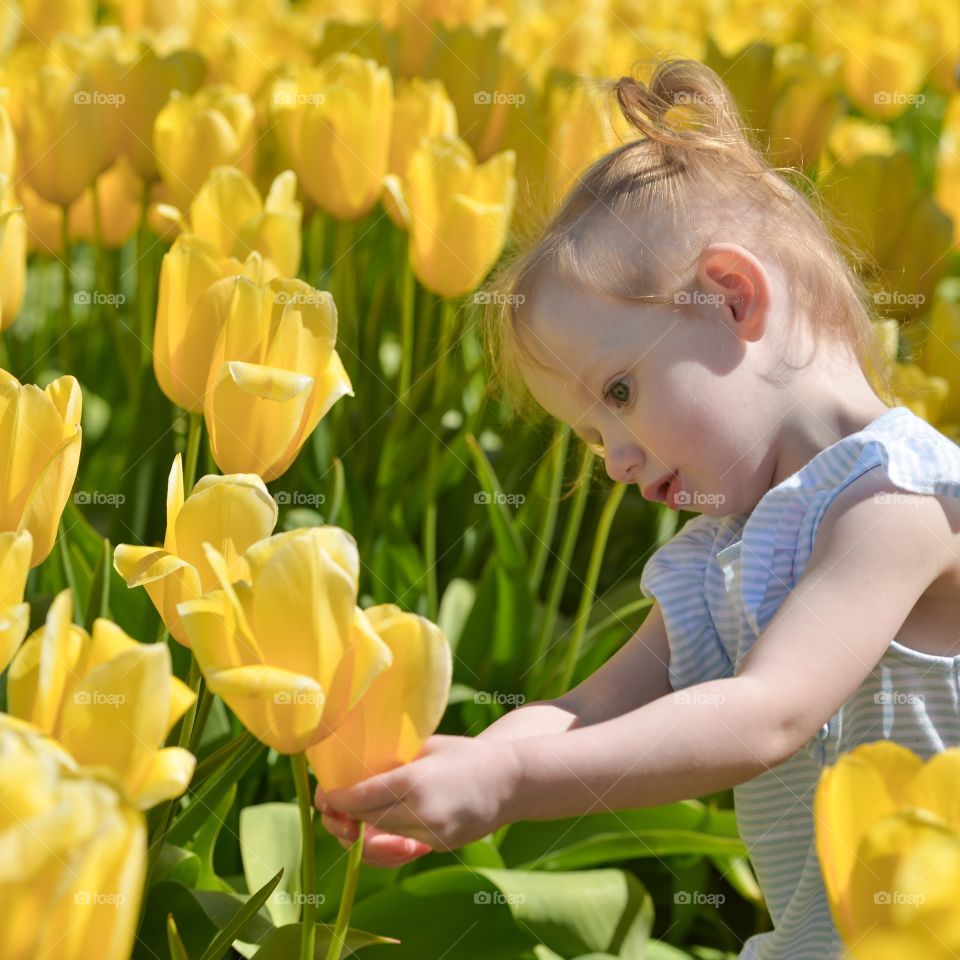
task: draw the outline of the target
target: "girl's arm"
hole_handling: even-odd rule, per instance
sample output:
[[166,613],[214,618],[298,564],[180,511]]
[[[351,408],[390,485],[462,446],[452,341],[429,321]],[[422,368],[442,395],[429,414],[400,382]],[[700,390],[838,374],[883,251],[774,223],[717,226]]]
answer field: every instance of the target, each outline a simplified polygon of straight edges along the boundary
[[699,796],[739,784],[789,759],[852,696],[870,674],[929,585],[954,569],[957,535],[935,496],[881,500],[876,493],[896,493],[897,487],[880,475],[849,486],[836,498],[823,516],[806,570],[738,666],[735,676],[697,684],[616,718],[564,736],[519,740],[505,745],[508,807],[500,819],[554,819],[599,811],[651,806]]
[[570,691],[554,699],[531,702],[508,712],[480,733],[477,737],[487,740],[509,740],[561,733],[607,720],[642,706],[672,691],[668,677],[669,649],[665,627],[659,607],[655,602],[644,621],[630,640],[598,669]]

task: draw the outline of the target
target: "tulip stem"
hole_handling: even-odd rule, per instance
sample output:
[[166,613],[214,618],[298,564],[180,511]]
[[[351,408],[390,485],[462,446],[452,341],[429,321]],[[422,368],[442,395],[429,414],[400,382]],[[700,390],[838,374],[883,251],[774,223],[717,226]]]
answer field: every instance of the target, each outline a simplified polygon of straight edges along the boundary
[[62,251],[60,259],[61,267],[61,307],[62,315],[61,320],[62,330],[58,344],[58,355],[62,373],[71,373],[70,337],[72,336],[71,323],[71,280],[69,227],[68,208],[63,205],[61,227]]
[[401,401],[405,401],[410,388],[412,368],[414,353],[414,314],[416,289],[415,284],[415,279],[408,255],[405,255],[402,269],[402,349],[399,386],[398,391]]
[[557,689],[557,696],[567,691],[571,683],[595,596],[595,590],[601,564],[613,519],[627,489],[627,485],[623,483],[616,483],[608,496],[603,508],[597,525],[586,575],[574,624],[573,633],[567,649],[563,670]]
[[203,414],[195,412],[190,412],[186,451],[186,461],[184,467],[184,498],[189,496],[195,482],[198,457],[202,433]]
[[365,822],[361,820],[358,822],[358,836],[349,849],[345,879],[334,930],[325,960],[340,960],[356,890],[363,849]]
[[312,813],[313,805],[310,791],[306,755],[301,752],[291,755],[291,759],[301,821],[302,845],[302,901],[301,922],[302,926],[301,939],[300,960],[314,960],[316,900],[315,890],[316,884],[315,854]]

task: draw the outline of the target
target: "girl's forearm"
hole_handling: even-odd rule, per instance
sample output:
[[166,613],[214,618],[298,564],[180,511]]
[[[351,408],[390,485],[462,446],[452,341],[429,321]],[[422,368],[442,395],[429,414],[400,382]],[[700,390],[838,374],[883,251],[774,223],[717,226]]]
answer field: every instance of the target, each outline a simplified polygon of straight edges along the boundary
[[509,711],[476,736],[488,740],[510,740],[536,736],[559,734],[584,725],[582,720],[572,707],[564,705],[562,700],[551,700],[547,701],[535,701]]
[[563,735],[517,740],[509,744],[510,760],[503,767],[510,780],[510,809],[504,811],[505,822],[552,819],[656,805],[698,797],[749,780],[786,759],[783,746],[787,741],[771,720],[770,697],[742,677],[722,679],[696,685],[682,695],[668,695],[618,717]]

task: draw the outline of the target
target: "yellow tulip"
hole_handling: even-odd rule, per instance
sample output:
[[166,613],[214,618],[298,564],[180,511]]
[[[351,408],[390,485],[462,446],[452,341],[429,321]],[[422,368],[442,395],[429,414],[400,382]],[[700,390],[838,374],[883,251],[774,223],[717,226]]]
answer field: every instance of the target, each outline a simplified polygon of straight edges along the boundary
[[29,604],[22,601],[29,569],[32,546],[32,537],[27,529],[21,532],[5,531],[0,534],[0,674],[5,670],[22,643],[29,625]]
[[547,201],[553,207],[561,201],[575,181],[592,162],[615,147],[639,136],[611,97],[599,95],[587,85],[576,83],[569,86],[553,86],[549,103],[550,129],[547,153]]
[[327,213],[342,220],[353,220],[368,214],[379,198],[387,168],[393,116],[393,86],[390,71],[376,62],[351,53],[340,52],[327,57],[315,68],[301,70],[294,78],[275,80],[271,95],[271,111],[277,127],[277,139],[284,156],[284,162],[295,170],[307,195]]
[[248,173],[252,171],[255,109],[248,96],[227,85],[218,84],[201,88],[196,94],[187,95],[175,90],[157,115],[153,130],[153,142],[158,170],[179,209],[187,208],[214,167],[220,165],[236,165]]
[[229,298],[223,297],[224,318],[211,363],[204,401],[204,415],[213,456],[222,472],[255,472],[268,482],[285,473],[322,417],[344,395],[354,396],[352,385],[335,347],[337,330],[337,310],[330,293],[314,289],[301,280],[277,278],[260,285],[244,277],[232,277],[218,283],[217,290],[233,288]]
[[960,250],[960,93],[954,93],[949,100],[939,141],[937,160],[935,198],[939,206],[953,218],[953,248]]
[[45,0],[21,0],[18,5],[22,24],[21,38],[48,45],[60,33],[80,35],[89,33],[93,28],[97,4],[92,0],[59,0],[55,4]]
[[71,622],[72,601],[69,588],[56,595],[44,624],[25,641],[10,665],[8,676],[8,702],[10,714],[31,723],[61,744],[81,766],[95,769],[101,776],[112,777],[131,802],[145,810],[161,801],[179,796],[190,784],[196,757],[181,747],[163,748],[168,733],[197,697],[188,687],[173,675],[169,648],[163,643],[140,644],[108,620],[95,619],[91,635]]
[[421,616],[403,611],[393,603],[365,608],[360,614],[392,651],[393,665],[376,678],[336,731],[306,751],[308,759],[324,792],[345,787],[413,760],[439,724],[446,708],[452,674],[452,660],[448,641],[438,626]]
[[406,183],[388,179],[387,188],[395,192],[394,202],[403,213],[410,230],[410,261],[416,276],[425,287],[445,297],[456,297],[475,290],[502,253],[512,215],[516,192],[515,166],[516,154],[511,150],[498,154],[483,164],[477,164],[469,146],[461,139],[441,137],[423,140],[409,161]]
[[382,199],[387,213],[398,227],[405,230],[407,225],[402,212],[393,200],[394,195],[403,190],[401,186],[410,158],[423,138],[440,135],[458,136],[456,111],[443,86],[441,81],[415,77],[399,83],[394,108],[393,131],[390,142],[390,154],[385,184],[394,183],[394,187],[383,192]]
[[76,477],[81,441],[80,423],[82,400],[79,384],[73,376],[65,375],[52,382],[43,390],[32,384],[22,384],[5,370],[0,369],[0,460],[5,466],[0,483],[0,530],[30,530],[33,542],[31,566],[39,565],[52,551],[61,515]]
[[13,324],[21,308],[25,291],[27,260],[27,222],[13,189],[9,187],[9,178],[0,172],[0,331],[7,329]]
[[15,175],[17,162],[16,136],[8,105],[10,97],[10,89],[3,86],[0,90],[0,174],[4,174],[12,181]]
[[[945,949],[960,950],[960,916],[955,908],[960,896],[960,808],[955,801],[960,780],[960,748],[947,749],[925,762],[910,750],[892,741],[880,740],[855,747],[822,773],[815,795],[816,846],[833,919],[844,942],[853,945],[867,932],[912,935],[938,943]],[[865,957],[874,955],[858,951],[853,956]]]
[[[113,165],[96,180],[97,197],[100,220],[100,245],[107,249],[119,249],[132,236],[140,221],[143,183],[126,155],[121,154]],[[71,237],[94,243],[96,236],[94,218],[93,191],[88,189],[71,206],[68,213]]]
[[945,282],[938,290],[933,302],[927,334],[923,344],[921,365],[928,374],[943,378],[950,386],[949,396],[941,413],[945,420],[960,424],[960,286],[955,283],[949,287]]
[[114,551],[114,567],[130,588],[143,585],[171,635],[182,644],[189,646],[189,641],[177,612],[177,603],[199,597],[219,583],[201,547],[204,542],[214,543],[223,551],[230,576],[237,579],[248,575],[242,559],[243,552],[254,543],[269,536],[277,523],[278,507],[257,474],[211,475],[201,477],[185,501],[181,457],[177,453],[168,480],[166,510],[167,522],[163,548],[120,544]]
[[232,584],[226,558],[209,544],[203,545],[222,587],[178,607],[194,653],[211,692],[220,695],[249,730],[262,741],[282,753],[298,753],[337,729],[377,676],[392,665],[393,654],[357,606],[359,558],[355,539],[346,531],[330,525],[279,533],[250,547],[244,556],[250,571],[249,580]]
[[807,166],[815,164],[824,149],[829,134],[841,111],[839,72],[842,60],[839,55],[821,59],[803,44],[792,43],[777,48],[774,53],[774,66],[776,75],[777,97],[771,109],[768,125],[770,132],[770,156],[777,164]]
[[5,913],[0,928],[0,955],[6,960],[36,960],[42,956],[62,960],[128,960],[133,947],[145,878],[147,831],[144,815],[129,805],[108,783],[81,774],[70,755],[34,727],[0,713],[0,832],[7,855],[0,859],[0,899]]
[[177,224],[177,228],[196,234],[216,248],[224,255],[244,260],[254,249],[276,265],[280,275],[291,277],[299,274],[301,255],[301,233],[302,205],[296,200],[297,180],[292,170],[285,171],[274,178],[265,201],[247,175],[235,167],[222,166],[214,168],[191,204],[188,222],[179,209],[167,204],[157,204],[157,214]]
[[191,36],[202,7],[193,0],[107,0],[106,5],[121,24],[124,30],[132,32],[144,29],[161,34],[167,31],[183,31],[183,35],[187,37]]
[[75,72],[59,64],[42,64],[22,78],[21,125],[17,132],[24,173],[27,181],[43,199],[67,208],[112,161],[109,142],[107,110],[117,109],[103,101],[87,74]]
[[162,259],[153,346],[153,368],[159,387],[171,401],[191,412],[201,412],[213,354],[233,288],[217,282],[240,274],[259,284],[279,275],[276,266],[253,251],[244,262],[224,256],[219,249],[194,234],[186,233],[178,237]]
[[[141,41],[122,77],[121,88],[124,98],[119,110],[121,122],[120,144],[138,174],[143,180],[152,181],[159,176],[153,146],[153,131],[156,118],[174,89],[189,94],[195,92],[203,79],[205,67],[203,59],[195,50],[177,49],[162,57],[154,45]],[[163,6],[169,10],[177,6],[165,1]],[[132,6],[124,3],[125,8]]]

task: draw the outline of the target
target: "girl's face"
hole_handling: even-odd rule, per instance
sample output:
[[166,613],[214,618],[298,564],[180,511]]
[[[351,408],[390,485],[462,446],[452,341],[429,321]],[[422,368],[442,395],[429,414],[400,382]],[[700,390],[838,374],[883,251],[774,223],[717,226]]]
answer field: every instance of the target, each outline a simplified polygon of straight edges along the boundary
[[[637,484],[645,498],[666,503],[672,508],[715,515],[750,512],[771,484],[776,469],[777,425],[782,419],[785,394],[758,374],[770,348],[764,319],[769,307],[768,289],[724,279],[724,292],[691,294],[700,301],[689,307],[638,304],[604,299],[575,290],[552,275],[545,275],[524,309],[521,336],[535,357],[551,369],[546,371],[524,361],[522,374],[533,396],[550,415],[566,423],[603,458],[608,475],[615,481]],[[680,481],[671,488],[661,482],[676,472]]]

